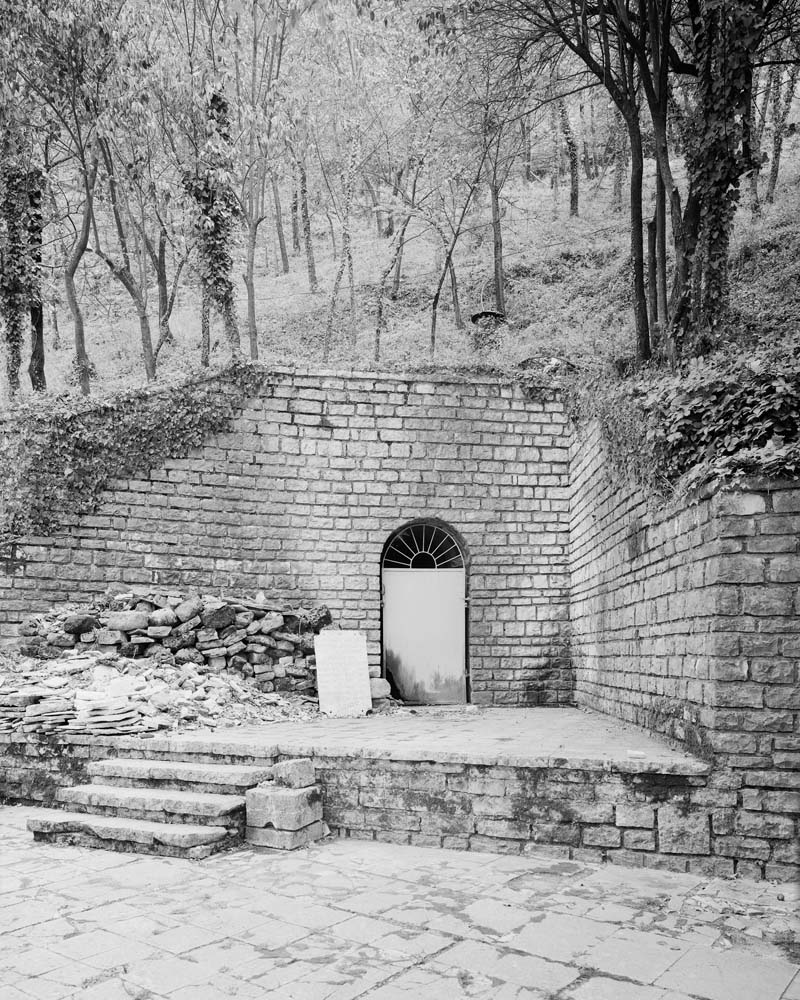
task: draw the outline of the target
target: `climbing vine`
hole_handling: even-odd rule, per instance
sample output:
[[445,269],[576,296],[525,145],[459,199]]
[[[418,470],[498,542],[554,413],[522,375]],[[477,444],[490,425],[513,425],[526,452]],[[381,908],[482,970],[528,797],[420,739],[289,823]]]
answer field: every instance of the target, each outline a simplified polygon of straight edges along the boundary
[[750,131],[752,115],[753,63],[764,32],[765,18],[760,6],[747,0],[705,0],[699,6],[694,40],[698,67],[696,108],[684,135],[690,184],[699,204],[699,231],[695,252],[693,300],[693,326],[699,335],[701,349],[707,349],[719,326],[725,320],[728,295],[728,254],[733,223],[740,196],[740,177],[753,167]]
[[235,312],[235,296],[232,276],[233,266],[233,240],[240,209],[231,181],[233,165],[231,149],[230,118],[228,103],[220,93],[212,92],[208,98],[205,110],[206,142],[193,174],[188,172],[183,176],[183,185],[191,199],[194,209],[194,227],[197,237],[198,265],[204,298],[214,304],[222,317],[226,335],[235,353],[239,348],[239,335]]
[[70,518],[93,510],[110,481],[140,473],[170,458],[184,457],[213,433],[227,429],[246,399],[258,393],[269,379],[267,370],[238,360],[213,376],[181,382],[164,388],[130,391],[90,404],[83,397],[65,396],[17,404],[0,427],[0,469],[5,470],[0,485],[0,543],[5,544],[30,534],[51,535],[60,529]]
[[614,478],[636,481],[651,497],[664,499],[676,494],[691,494],[705,486],[716,489],[734,485],[745,477],[796,478],[800,475],[800,340],[789,346],[757,348],[747,355],[719,355],[706,359],[695,359],[674,373],[646,372],[629,381],[598,378],[588,383],[574,380],[568,391],[568,407],[576,424],[581,425],[594,418],[600,424]]
[[30,290],[30,263],[28,249],[28,232],[25,209],[28,200],[27,195],[26,174],[11,161],[4,161],[0,169],[0,314],[5,334],[7,379],[10,392],[14,394],[19,390],[22,350],[28,321],[27,314]]

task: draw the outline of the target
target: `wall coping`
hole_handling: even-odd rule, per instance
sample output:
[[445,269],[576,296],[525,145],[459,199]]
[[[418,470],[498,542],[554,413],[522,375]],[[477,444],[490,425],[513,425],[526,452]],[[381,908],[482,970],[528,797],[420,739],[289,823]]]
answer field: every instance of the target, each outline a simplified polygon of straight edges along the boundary
[[225,735],[212,732],[199,736],[194,730],[190,738],[170,735],[143,738],[134,736],[91,736],[80,734],[49,734],[41,738],[33,734],[10,733],[0,735],[0,750],[22,744],[38,747],[92,746],[125,751],[246,758],[307,757],[318,759],[350,759],[416,763],[454,764],[560,770],[588,770],[622,774],[653,774],[703,777],[711,773],[713,767],[709,763],[687,755],[656,759],[636,758],[620,756],[596,757],[541,755],[532,754],[524,756],[480,753],[466,748],[457,752],[445,751],[437,748],[413,749],[347,748],[325,745],[324,740],[301,745],[291,741],[287,744],[270,741],[269,727],[265,726],[262,740],[253,737],[226,739]]

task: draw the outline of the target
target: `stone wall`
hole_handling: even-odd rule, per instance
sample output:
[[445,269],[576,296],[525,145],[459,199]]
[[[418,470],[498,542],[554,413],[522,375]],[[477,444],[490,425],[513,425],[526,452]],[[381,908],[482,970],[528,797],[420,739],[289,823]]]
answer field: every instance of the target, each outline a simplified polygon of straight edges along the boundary
[[800,874],[800,578],[800,490],[795,483],[750,483],[737,492],[723,493],[659,513],[648,513],[644,498],[634,488],[612,487],[596,428],[573,442],[571,487],[572,651],[576,675],[576,702],[665,733],[714,761],[714,772],[707,799],[716,853],[735,858],[739,872],[788,879]]
[[337,623],[367,632],[372,665],[380,660],[380,557],[392,531],[415,518],[438,518],[454,529],[466,545],[468,563],[471,700],[479,703],[553,704],[571,701],[572,679],[567,650],[568,584],[568,431],[563,407],[552,390],[531,399],[519,385],[497,378],[453,379],[278,370],[259,398],[249,400],[229,433],[217,435],[191,454],[134,479],[114,483],[97,512],[72,522],[59,538],[32,540],[0,555],[0,636],[9,637],[26,614],[65,601],[87,602],[110,587],[138,586],[228,594],[264,593],[295,604],[328,604]]

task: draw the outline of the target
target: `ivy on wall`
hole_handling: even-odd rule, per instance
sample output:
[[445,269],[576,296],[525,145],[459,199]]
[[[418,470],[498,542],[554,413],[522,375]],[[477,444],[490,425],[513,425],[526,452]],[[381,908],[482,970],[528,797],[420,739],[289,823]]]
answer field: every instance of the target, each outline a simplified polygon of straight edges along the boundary
[[114,479],[127,478],[156,466],[168,459],[185,457],[191,449],[202,444],[210,434],[228,429],[246,399],[257,394],[269,379],[267,369],[237,360],[211,377],[193,379],[161,388],[127,391],[97,402],[70,395],[16,404],[0,427],[0,544],[7,544],[26,536],[54,534],[69,517],[94,510],[103,492]]
[[647,372],[629,380],[596,379],[589,384],[574,382],[568,390],[568,408],[577,425],[593,418],[599,421],[606,443],[613,474],[636,481],[652,496],[663,499],[675,494],[689,494],[705,486],[714,489],[733,486],[750,476],[779,479],[800,477],[800,343],[789,349],[785,343],[778,348],[762,347],[745,354],[720,355],[706,359],[696,359],[677,372]]

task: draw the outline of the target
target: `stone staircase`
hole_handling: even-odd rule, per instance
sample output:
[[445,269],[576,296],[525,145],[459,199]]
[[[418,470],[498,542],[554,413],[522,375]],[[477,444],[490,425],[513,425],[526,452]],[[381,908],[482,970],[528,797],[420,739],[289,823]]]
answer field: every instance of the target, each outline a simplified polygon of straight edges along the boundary
[[240,843],[245,834],[245,792],[271,776],[271,768],[267,766],[198,763],[194,760],[152,760],[117,758],[89,763],[90,784],[60,788],[56,800],[68,809],[43,809],[27,823],[37,841],[61,842],[120,851],[199,859]]

